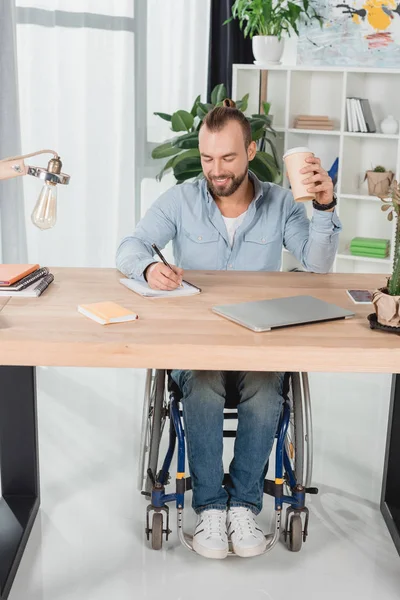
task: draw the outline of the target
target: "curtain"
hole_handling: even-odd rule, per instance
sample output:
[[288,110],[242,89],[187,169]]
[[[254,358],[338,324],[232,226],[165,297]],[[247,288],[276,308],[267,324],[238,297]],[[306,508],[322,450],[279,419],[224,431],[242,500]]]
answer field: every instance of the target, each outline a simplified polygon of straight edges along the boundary
[[212,89],[218,84],[224,83],[227,89],[227,95],[231,98],[232,90],[232,65],[237,63],[244,64],[253,63],[252,44],[249,38],[245,39],[236,20],[226,25],[222,25],[226,20],[231,17],[231,10],[234,0],[211,0],[210,35],[208,81],[208,89],[207,94],[210,99]]
[[[206,101],[207,87],[210,5],[210,0],[147,0],[147,37],[142,55],[146,56],[146,87],[139,92],[146,98],[146,105],[137,108],[144,111],[141,119],[138,115],[138,128],[143,123],[146,129],[143,133],[143,148],[138,153],[137,160],[140,172],[139,193],[141,200],[140,210],[137,217],[142,217],[152,203],[165,191],[176,183],[172,174],[167,174],[160,182],[155,179],[156,174],[160,171],[165,160],[152,160],[151,151],[154,146],[178,134],[171,132],[170,123],[154,115],[156,111],[170,114],[180,109],[191,110],[195,98],[199,95]],[[164,250],[167,260],[173,261],[171,244]]]
[[164,112],[170,114],[179,109],[191,110],[194,99],[200,94],[206,102],[207,74],[208,66],[207,62],[209,38],[209,20],[210,0],[147,0],[147,138],[149,142],[160,142],[171,137],[170,124],[155,116],[154,112]]
[[[14,0],[1,0],[0,5],[0,159],[21,154],[17,72],[15,6]],[[24,219],[23,192],[22,178],[17,178],[0,181],[0,262],[18,263],[27,261]]]
[[[43,233],[30,223],[30,215],[41,189],[40,181],[32,177],[24,177],[26,221],[29,259],[42,265],[111,267],[115,265],[115,251],[126,230],[134,227],[135,213],[134,182],[135,178],[135,120],[134,45],[135,25],[133,0],[82,0],[72,3],[68,0],[17,0],[17,39],[22,139],[24,153],[48,147],[58,152],[63,163],[63,171],[72,177],[68,186],[58,186],[58,217],[56,227]],[[49,155],[28,160],[31,164],[46,167]]]

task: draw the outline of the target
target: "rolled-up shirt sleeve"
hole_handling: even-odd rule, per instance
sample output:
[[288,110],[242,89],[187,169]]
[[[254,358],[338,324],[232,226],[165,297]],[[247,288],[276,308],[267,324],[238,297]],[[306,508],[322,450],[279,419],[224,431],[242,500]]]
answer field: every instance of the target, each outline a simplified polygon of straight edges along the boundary
[[129,278],[133,279],[144,280],[144,271],[151,263],[155,262],[154,253],[151,244],[155,243],[159,249],[163,249],[176,235],[177,211],[177,206],[174,195],[174,187],[162,195],[149,209],[136,227],[132,235],[124,238],[121,242],[117,250],[116,259],[116,265],[119,271]]
[[307,271],[319,273],[326,273],[330,271],[333,265],[338,248],[339,236],[342,226],[336,211],[331,212],[314,210],[310,221],[307,216],[304,204],[295,202],[292,198],[290,203],[284,231],[284,245],[297,259]]

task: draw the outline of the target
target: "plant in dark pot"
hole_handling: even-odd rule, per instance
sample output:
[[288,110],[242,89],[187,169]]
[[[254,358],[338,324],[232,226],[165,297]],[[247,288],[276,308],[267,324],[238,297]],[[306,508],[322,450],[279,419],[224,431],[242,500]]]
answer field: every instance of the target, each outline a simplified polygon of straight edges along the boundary
[[372,327],[378,325],[389,331],[400,332],[400,226],[399,222],[400,206],[400,184],[395,180],[393,180],[388,194],[379,196],[383,203],[381,209],[388,212],[388,220],[392,221],[394,217],[396,221],[395,241],[393,267],[391,275],[387,282],[387,286],[374,292],[373,299],[376,315],[370,315],[370,322]]
[[[199,131],[205,115],[216,106],[222,106],[226,96],[226,87],[222,84],[218,84],[213,90],[211,96],[211,103],[202,103],[199,95],[195,100],[191,111],[179,110],[170,115],[165,113],[154,113],[163,119],[170,122],[172,131],[176,133],[183,132],[155,148],[152,152],[152,159],[168,159],[156,178],[160,180],[166,172],[172,170],[178,184],[188,180],[202,177],[202,169],[198,141]],[[269,114],[270,103],[263,103],[263,114],[255,114],[247,117],[251,127],[252,139],[257,142],[257,153],[250,166],[251,169],[260,180],[280,183],[282,178],[282,172],[276,149],[271,136],[275,137],[276,133],[271,126],[272,118]],[[236,102],[236,107],[243,112],[247,109],[249,94],[246,94],[242,99]],[[265,151],[268,146],[272,154]]]

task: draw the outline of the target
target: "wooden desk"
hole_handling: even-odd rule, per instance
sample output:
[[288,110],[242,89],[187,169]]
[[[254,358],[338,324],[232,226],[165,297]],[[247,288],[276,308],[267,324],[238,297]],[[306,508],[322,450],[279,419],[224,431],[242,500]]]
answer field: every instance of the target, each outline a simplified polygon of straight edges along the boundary
[[[400,370],[400,343],[398,337],[370,330],[366,317],[372,307],[353,304],[344,291],[348,288],[375,288],[385,283],[385,276],[379,275],[284,273],[192,272],[186,276],[204,290],[199,296],[165,299],[149,299],[138,296],[118,283],[121,274],[112,269],[53,269],[55,281],[42,297],[35,299],[20,299],[12,297],[1,312],[0,331],[0,363],[10,365],[53,366],[99,366],[108,367],[246,370],[381,372],[392,373]],[[212,305],[297,295],[308,294],[353,310],[357,316],[350,320],[288,328],[266,333],[254,333],[211,312]],[[140,318],[135,322],[102,327],[77,312],[77,304],[111,299],[137,312]]]
[[[38,299],[0,298],[0,365],[1,388],[0,413],[0,466],[3,498],[0,503],[0,600],[7,598],[39,506],[39,478],[37,440],[35,366],[64,366],[241,370],[313,371],[400,373],[400,337],[370,330],[366,317],[372,307],[353,304],[344,291],[349,288],[373,289],[383,285],[386,279],[382,275],[344,274],[201,272],[189,272],[186,277],[204,290],[199,296],[170,299],[148,299],[137,296],[118,283],[121,274],[112,269],[70,269],[52,268],[56,282]],[[263,333],[254,333],[211,312],[212,305],[286,296],[308,294],[353,310],[357,316],[349,320],[290,328]],[[400,484],[398,462],[400,455],[400,376],[394,377],[381,508],[396,545],[400,552]],[[138,321],[104,327],[77,313],[77,304],[111,300],[136,311],[140,317]]]

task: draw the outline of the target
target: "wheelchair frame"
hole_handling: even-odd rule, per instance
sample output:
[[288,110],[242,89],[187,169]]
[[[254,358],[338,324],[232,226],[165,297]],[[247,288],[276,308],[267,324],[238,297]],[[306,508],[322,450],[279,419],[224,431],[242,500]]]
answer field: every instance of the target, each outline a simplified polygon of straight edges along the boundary
[[[193,551],[191,536],[184,532],[184,495],[191,487],[191,477],[185,477],[185,436],[182,423],[182,411],[179,405],[180,399],[174,390],[169,392],[169,401],[167,400],[166,379],[166,371],[148,369],[146,379],[142,424],[142,433],[138,485],[140,492],[151,500],[146,512],[146,534],[151,543],[153,549],[161,549],[164,534],[167,541],[171,531],[169,527],[169,502],[176,502],[178,535],[180,541],[188,550]],[[265,479],[263,492],[275,498],[275,526],[273,532],[266,535],[267,543],[265,553],[271,550],[280,538],[283,505],[288,504],[283,532],[283,536],[289,550],[299,552],[308,535],[309,512],[305,504],[305,493],[318,494],[317,488],[310,487],[312,474],[313,450],[311,405],[307,373],[286,373],[283,394],[283,407],[276,437],[275,480]],[[160,443],[165,423],[168,416],[170,420],[169,435],[169,445],[161,470],[157,473]],[[169,472],[175,449],[178,442],[176,485],[175,493],[165,494],[165,488],[170,480]],[[238,418],[236,414],[224,412],[224,419]],[[233,437],[236,432],[225,432],[223,437]],[[150,527],[150,516],[152,512],[152,522]]]

